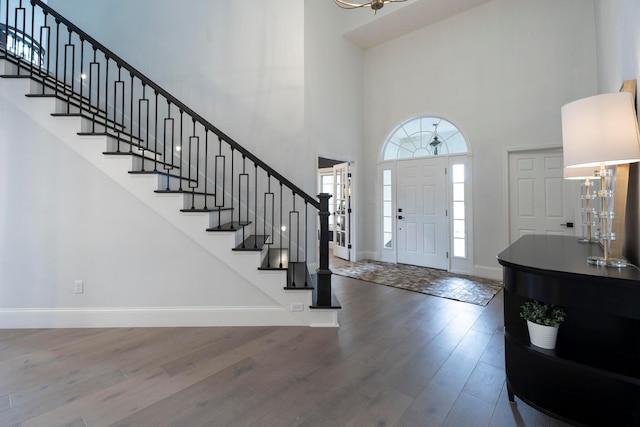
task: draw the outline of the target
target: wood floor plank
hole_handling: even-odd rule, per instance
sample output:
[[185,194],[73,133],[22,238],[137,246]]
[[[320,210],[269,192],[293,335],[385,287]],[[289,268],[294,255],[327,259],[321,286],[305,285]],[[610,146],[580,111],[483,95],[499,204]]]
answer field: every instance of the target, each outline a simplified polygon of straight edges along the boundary
[[119,420],[115,425],[124,426],[155,425],[177,425],[190,426],[205,425],[210,420],[217,416],[220,423],[223,418],[232,415],[243,407],[245,401],[251,397],[254,393],[240,383],[238,379],[252,370],[256,365],[255,360],[248,358],[244,358],[238,362],[166,397]]
[[479,361],[500,369],[503,371],[505,370],[505,360],[504,356],[505,352],[505,345],[503,329],[499,329],[494,334],[492,338]]
[[348,427],[373,426],[394,426],[413,401],[410,397],[390,389],[385,389],[380,392],[370,401],[368,406],[359,412],[344,425]]
[[471,374],[475,366],[491,337],[483,333],[469,330],[454,351],[407,411],[399,424],[403,426],[428,425],[442,425],[445,419]]
[[494,405],[476,397],[463,392],[459,396],[452,408],[447,415],[442,425],[444,427],[456,427],[465,426],[484,427],[489,425],[493,411]]
[[0,411],[0,425],[18,425],[23,422],[59,408],[83,397],[126,380],[127,379],[119,370],[100,375],[90,376],[83,380],[70,380],[61,384],[46,385],[34,390],[24,390],[12,395],[12,410]]
[[[11,407],[10,395],[9,394],[5,394],[5,395],[0,396],[0,412],[7,410]],[[1,416],[0,420],[2,420]]]
[[492,407],[496,405],[498,399],[506,378],[504,370],[482,362],[478,362],[469,379],[463,388],[463,392],[483,400],[491,404]]
[[173,394],[183,388],[181,384],[170,381],[168,375],[159,368],[144,375],[139,375],[127,380],[123,381],[65,405],[30,419],[21,424],[25,426],[42,425],[45,421],[53,425],[61,425],[73,421],[80,415],[88,426],[107,426],[160,400]]

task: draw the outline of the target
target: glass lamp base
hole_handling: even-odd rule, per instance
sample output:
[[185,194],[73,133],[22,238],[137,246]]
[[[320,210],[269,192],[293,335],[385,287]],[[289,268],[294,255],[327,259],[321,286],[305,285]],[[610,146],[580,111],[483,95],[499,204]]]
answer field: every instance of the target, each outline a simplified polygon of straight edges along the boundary
[[588,263],[594,265],[602,267],[614,267],[621,268],[627,266],[627,261],[623,259],[613,258],[607,258],[601,257],[591,256],[587,258]]
[[580,238],[578,240],[579,243],[599,243],[599,240],[596,239]]

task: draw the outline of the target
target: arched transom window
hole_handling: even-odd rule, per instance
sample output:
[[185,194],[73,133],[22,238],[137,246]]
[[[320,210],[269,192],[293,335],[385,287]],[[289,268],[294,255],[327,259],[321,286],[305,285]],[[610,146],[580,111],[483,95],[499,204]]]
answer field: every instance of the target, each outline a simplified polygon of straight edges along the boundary
[[383,160],[391,160],[463,153],[467,153],[468,149],[466,142],[462,134],[454,124],[442,118],[430,116],[424,116],[410,119],[396,127],[387,139],[383,149]]

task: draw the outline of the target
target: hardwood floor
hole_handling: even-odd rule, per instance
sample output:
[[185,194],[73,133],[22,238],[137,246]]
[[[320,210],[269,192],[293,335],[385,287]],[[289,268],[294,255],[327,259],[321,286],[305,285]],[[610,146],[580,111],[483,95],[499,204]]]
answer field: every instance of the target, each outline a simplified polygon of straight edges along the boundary
[[565,426],[518,401],[516,405],[508,403],[504,378],[502,295],[501,291],[486,308],[341,277],[334,276],[334,289],[343,306],[338,329],[296,327],[159,328],[103,329],[0,330],[0,425],[7,426],[303,426]]

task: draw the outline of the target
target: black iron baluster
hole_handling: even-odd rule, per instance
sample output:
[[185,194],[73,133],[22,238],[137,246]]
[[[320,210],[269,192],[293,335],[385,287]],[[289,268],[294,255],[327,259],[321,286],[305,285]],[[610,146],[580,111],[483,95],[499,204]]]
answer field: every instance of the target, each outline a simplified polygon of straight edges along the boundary
[[6,1],[5,21],[6,39],[5,48],[4,52],[3,57],[8,57],[9,49],[9,9],[9,4],[10,0]]
[[157,172],[158,145],[158,92],[154,90],[155,96],[155,103],[154,112],[155,116],[154,123],[154,172]]
[[[305,219],[304,238],[305,242],[304,247],[304,264],[306,267],[308,260],[308,239],[309,232],[308,223],[308,214],[309,216],[308,207],[308,203],[305,199],[304,203],[305,205]],[[307,279],[308,277],[307,273],[303,276],[305,277],[305,281],[304,286],[309,288],[309,284]]]
[[56,36],[55,47],[56,51],[55,58],[55,71],[54,92],[57,97],[58,93],[59,82],[60,81],[58,72],[59,68],[59,41],[60,25],[60,21],[56,18]]
[[[145,143],[142,148],[142,171],[145,171],[145,165],[146,161],[145,150],[150,148],[149,145],[149,101],[146,97],[146,86],[143,82],[142,87],[142,97],[138,99],[138,138],[139,142],[143,140],[142,137],[142,116],[143,104],[146,115],[144,123],[145,133]],[[157,153],[153,152],[154,158],[154,165],[156,160],[156,154]],[[132,95],[133,93],[133,74],[132,76]]]
[[[192,118],[193,127],[192,130],[192,135],[189,139],[188,154],[188,183],[189,187],[193,189],[198,188],[199,184],[199,150],[200,146],[199,141],[199,136],[196,135],[196,122],[195,118]],[[191,141],[195,141],[195,155],[196,161],[195,172],[192,172],[193,167],[192,163],[193,153],[193,142]],[[196,176],[193,179],[194,183],[192,185],[192,174]]]
[[[178,158],[178,164],[179,180],[178,178],[179,186],[179,191],[183,191],[182,185],[182,181],[183,175],[182,177],[183,149],[183,113],[182,109],[179,110],[180,118],[180,132],[179,145],[176,147],[175,154]],[[172,153],[173,156],[173,150]]]
[[[233,196],[234,190],[234,164],[235,160],[234,151],[234,147],[231,147],[231,180],[230,195],[231,207],[233,210],[234,204],[234,200]],[[231,225],[231,229],[234,230],[235,228],[233,221],[233,214],[232,216]],[[240,210],[239,200],[238,202],[238,210]]]
[[[114,80],[113,103],[113,129],[116,133],[117,137],[117,152],[120,153],[121,134],[120,129],[117,125],[119,124],[118,121],[117,109],[118,101],[118,88],[122,86],[122,93],[121,114],[123,113],[124,105],[124,83],[121,79],[121,66],[117,64],[118,72],[117,80]],[[105,121],[105,131],[107,124]]]
[[[24,57],[24,41],[26,21],[26,11],[22,5],[22,0],[20,0],[19,5],[14,11],[14,45],[15,43],[14,53],[18,64],[17,67],[18,75],[21,75],[21,70],[22,68],[20,64],[21,57]],[[18,22],[18,17],[21,10],[22,22],[22,36],[19,35],[20,28]],[[22,42],[19,41],[21,36]],[[9,30],[7,27],[7,33]]]
[[36,47],[34,45],[34,40],[33,38],[35,26],[35,6],[36,5],[32,4],[31,11],[31,23],[30,38],[31,44],[29,65],[30,69],[30,75],[32,79],[33,77],[33,67],[34,55],[36,51]]
[[[238,183],[238,205],[239,209],[238,216],[238,225],[245,225],[249,223],[249,176],[246,172],[246,157],[244,154],[242,157],[242,172],[239,176]],[[245,220],[243,223],[241,214],[243,187],[243,180],[246,184],[246,188],[244,192],[246,196],[245,206],[246,208]]]
[[[44,71],[46,77],[49,73],[50,67],[50,61],[51,31],[51,27],[47,25],[48,12],[44,12],[44,26],[41,27],[41,40],[42,38],[42,30],[46,28],[47,38],[47,48],[46,52],[48,53],[46,55],[47,59],[46,68]],[[42,93],[44,95],[45,89],[44,80],[43,78]],[[40,43],[42,47],[42,40]]]
[[[214,202],[215,206],[218,210],[218,228],[221,228],[221,211],[225,204],[225,199],[226,167],[226,157],[222,153],[222,141],[221,137],[218,137],[219,147],[219,153],[215,159],[215,177],[214,181],[215,189]],[[220,187],[218,179],[221,175],[222,186]],[[218,196],[220,193],[220,203]],[[220,174],[220,169],[222,170],[222,174]],[[219,168],[220,163],[223,165]]]
[[208,183],[209,179],[208,174],[208,165],[209,161],[208,150],[208,130],[205,126],[205,150],[204,169],[205,167],[204,176],[204,194],[205,192],[204,200],[204,204],[203,209],[206,210],[208,209]]
[[[275,240],[274,233],[275,211],[275,194],[271,190],[271,177],[269,173],[267,173],[267,192],[265,192],[263,202],[263,214],[264,218],[263,225],[263,235],[267,236],[267,213],[268,199],[271,199],[271,214],[269,223],[271,224],[271,229],[267,239],[268,241],[268,253],[271,249],[270,247]],[[271,267],[270,258],[269,253],[267,256],[267,268]]]
[[171,159],[170,164],[165,160],[164,164],[164,168],[166,172],[166,191],[170,190],[169,170],[173,168],[173,160],[174,132],[174,121],[171,117],[171,106],[170,101],[167,100],[167,118],[164,119],[164,140],[163,151],[165,155],[165,159],[167,158],[167,124],[171,124],[171,142],[169,148],[171,152]]
[[[92,128],[92,133],[95,133],[95,116],[99,110],[100,100],[100,72],[101,68],[99,63],[97,61],[97,49],[93,46],[93,59],[89,65],[89,81],[88,85],[89,97],[89,106],[92,111],[92,115],[94,120],[91,120]],[[96,101],[94,106],[93,99],[93,91],[94,82],[95,80],[96,94]],[[97,81],[94,77],[94,69],[96,69]]]
[[80,37],[80,80],[79,85],[80,83],[80,98],[79,109],[81,115],[83,111],[84,99],[84,81],[86,80],[86,76],[84,72],[84,38]]
[[280,237],[279,246],[280,246],[279,253],[280,251],[279,258],[279,268],[283,268],[283,212],[283,184],[284,183],[280,182],[280,219],[279,226],[280,230],[279,233]]
[[[107,54],[105,54],[105,82],[104,105],[105,119],[104,123],[105,133],[106,133],[108,126],[109,116],[108,109],[109,93],[108,89],[109,81],[109,58]],[[118,152],[119,150],[119,146],[120,142],[118,137]],[[112,120],[115,122],[115,115]],[[114,100],[114,106],[115,104],[115,98]]]
[[[73,78],[75,71],[75,46],[72,42],[72,33],[71,29],[67,28],[68,34],[68,40],[66,45],[65,43],[64,66],[64,70],[63,87],[64,93],[66,97],[67,109],[67,114],[70,114],[71,101],[74,89],[74,78]],[[69,93],[68,89],[67,76],[68,72],[67,67],[67,61],[69,53],[69,49],[71,52],[71,89]]]
[[[258,221],[257,217],[258,205],[258,194],[257,196],[258,190],[258,181],[257,177],[258,173],[258,168],[257,164],[254,163],[254,235],[258,235],[257,229]],[[257,244],[257,240],[254,240],[254,247],[256,250],[258,246]]]
[[[129,128],[130,139],[133,140],[134,132],[133,128],[134,108],[134,74],[130,73],[131,80],[130,85],[130,106],[129,123],[128,130]],[[136,142],[141,150],[142,146],[140,136],[140,112],[138,112],[138,139]],[[142,157],[142,170],[144,170],[144,166],[145,160],[144,151],[141,151]],[[133,144],[129,144],[130,152],[133,152]],[[123,129],[126,129],[125,123],[123,121]]]
[[294,260],[292,244],[294,218],[298,218],[296,222],[296,231],[298,239],[295,243],[298,243],[299,237],[299,213],[295,210],[296,200],[295,192],[292,191],[292,210],[289,211],[288,226],[288,253],[289,257],[288,261],[291,272],[291,286],[296,287],[295,279],[296,275],[297,264],[299,261],[299,244],[296,244],[296,255]]

